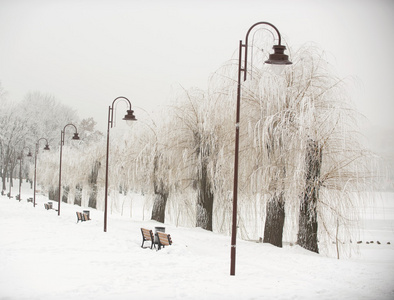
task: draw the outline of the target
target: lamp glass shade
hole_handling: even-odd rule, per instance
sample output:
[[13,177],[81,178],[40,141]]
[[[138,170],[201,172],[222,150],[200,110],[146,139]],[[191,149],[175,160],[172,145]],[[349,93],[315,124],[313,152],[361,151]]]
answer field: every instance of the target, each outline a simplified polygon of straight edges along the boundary
[[275,75],[280,76],[283,72],[285,68],[286,65],[284,64],[271,64],[270,66],[271,70]]

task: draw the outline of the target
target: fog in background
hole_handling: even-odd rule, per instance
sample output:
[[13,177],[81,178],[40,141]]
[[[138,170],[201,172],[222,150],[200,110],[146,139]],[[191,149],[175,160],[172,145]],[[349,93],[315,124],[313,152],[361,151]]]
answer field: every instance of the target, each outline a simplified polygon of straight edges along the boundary
[[362,126],[372,148],[393,161],[394,123],[392,119],[394,87],[393,80],[394,63],[390,55],[394,45],[394,1],[388,0],[273,1],[255,0],[222,1],[216,0],[183,1],[85,0],[0,0],[0,81],[10,101],[20,101],[28,92],[37,91],[52,95],[59,101],[76,109],[81,118],[94,117],[101,131],[106,129],[108,107],[117,96],[124,96],[130,99],[137,113],[140,108],[149,112],[169,103],[174,90],[193,87],[206,88],[210,75],[226,61],[237,58],[239,40],[244,40],[247,30],[256,22],[265,21],[274,24],[280,31],[286,44],[295,50],[307,42],[313,42],[327,53],[328,58],[339,77],[349,81],[349,93],[358,111],[366,116]]

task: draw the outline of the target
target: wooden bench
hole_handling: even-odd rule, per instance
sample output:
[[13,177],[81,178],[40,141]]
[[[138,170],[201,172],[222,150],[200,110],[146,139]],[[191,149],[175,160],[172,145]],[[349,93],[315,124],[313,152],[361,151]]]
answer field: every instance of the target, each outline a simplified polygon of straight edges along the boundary
[[167,234],[163,232],[158,231],[156,234],[158,238],[158,250],[160,250],[162,246],[164,248],[166,246],[172,245],[172,242],[170,234]]
[[88,215],[88,214],[81,212],[76,212],[77,218],[77,224],[80,220],[81,222],[90,220],[89,216]]
[[53,204],[51,203],[44,203],[44,206],[46,210],[52,210],[59,211],[57,209],[53,208]]
[[147,229],[143,228],[141,228],[142,238],[142,243],[141,247],[143,248],[147,248],[149,247],[144,247],[144,242],[146,241],[150,241],[151,243],[150,249],[152,249],[154,247],[156,248],[155,244],[154,237],[152,230]]

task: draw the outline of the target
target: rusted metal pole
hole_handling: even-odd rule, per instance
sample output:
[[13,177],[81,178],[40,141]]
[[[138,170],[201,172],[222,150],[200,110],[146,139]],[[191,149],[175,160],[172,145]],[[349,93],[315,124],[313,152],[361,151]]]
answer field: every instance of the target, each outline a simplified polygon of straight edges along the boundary
[[[266,63],[282,65],[292,63],[288,60],[288,56],[282,52],[287,48],[281,45],[281,36],[279,31],[273,24],[266,22],[258,22],[251,26],[247,32],[245,40],[245,44],[243,44],[241,39],[239,46],[239,53],[238,78],[237,93],[236,116],[235,128],[236,126],[235,140],[234,172],[233,197],[232,229],[231,242],[231,258],[230,275],[235,275],[236,247],[237,224],[238,180],[239,146],[240,113],[241,91],[241,72],[244,72],[244,82],[247,77],[247,64],[248,42],[248,36],[253,28],[258,25],[267,25],[273,28],[277,34],[278,38],[278,45],[274,46],[275,53],[274,53]],[[242,61],[243,47],[244,49],[244,65],[242,69]]]
[[240,110],[241,88],[241,74],[242,66],[241,68],[242,49],[243,45],[241,40],[240,42],[239,49],[239,58],[238,75],[237,98],[236,110],[235,137],[235,146],[234,169],[234,173],[233,196],[233,205],[232,226],[231,249],[231,258],[230,275],[235,275],[236,248],[237,223],[237,205],[238,183],[238,168],[239,146],[239,140],[240,118]]
[[108,115],[108,123],[107,136],[106,155],[106,162],[105,181],[105,197],[104,216],[104,232],[107,232],[107,216],[108,188],[108,179],[109,151],[109,138],[110,128],[110,124],[112,124],[111,115],[111,106],[109,106]]
[[64,131],[61,131],[61,135],[60,152],[60,156],[59,173],[59,182],[58,199],[58,216],[60,216],[60,212],[61,194],[61,182],[62,164],[62,148],[64,141]]

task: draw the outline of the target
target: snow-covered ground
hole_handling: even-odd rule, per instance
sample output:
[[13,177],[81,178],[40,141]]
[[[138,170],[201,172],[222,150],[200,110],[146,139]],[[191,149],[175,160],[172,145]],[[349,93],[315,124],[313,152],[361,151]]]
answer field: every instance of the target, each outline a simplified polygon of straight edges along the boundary
[[[173,245],[159,251],[141,248],[141,227],[153,229],[161,224],[143,219],[137,208],[141,207],[142,197],[133,199],[133,217],[109,215],[107,232],[103,233],[103,211],[90,209],[91,221],[76,224],[76,213],[84,208],[62,203],[61,217],[53,210],[45,210],[43,203],[49,201],[43,196],[37,196],[37,204],[35,208],[24,200],[20,202],[5,196],[0,196],[0,299],[178,299],[394,299],[394,193],[388,193],[366,210],[360,234],[364,242],[357,246],[358,254],[339,260],[308,252],[297,246],[286,245],[283,249],[266,244],[237,240],[236,276],[230,276],[230,237],[209,232],[196,228],[184,228],[166,224],[166,232],[171,234]],[[367,245],[366,240],[375,242]]]

